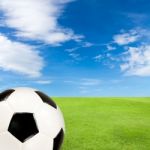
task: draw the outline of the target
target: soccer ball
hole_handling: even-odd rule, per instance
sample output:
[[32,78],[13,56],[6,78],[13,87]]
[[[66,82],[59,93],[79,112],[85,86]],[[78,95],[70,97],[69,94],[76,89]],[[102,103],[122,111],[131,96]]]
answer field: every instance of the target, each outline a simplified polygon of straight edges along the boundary
[[49,98],[48,96],[41,92],[30,88],[18,88],[14,89],[10,89],[0,93],[0,150],[60,150],[63,141],[65,129],[63,116],[59,108],[54,101]]

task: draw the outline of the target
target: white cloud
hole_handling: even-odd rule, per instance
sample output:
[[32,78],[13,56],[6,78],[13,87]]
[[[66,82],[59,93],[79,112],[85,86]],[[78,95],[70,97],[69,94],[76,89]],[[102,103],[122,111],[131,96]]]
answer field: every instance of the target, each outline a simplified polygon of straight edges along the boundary
[[41,57],[37,51],[32,46],[18,42],[14,42],[9,39],[5,36],[1,34],[0,35],[0,68],[5,71],[9,71],[16,72],[32,77],[37,77],[41,75],[41,71],[44,65],[43,59]]
[[37,81],[36,82],[36,83],[46,85],[46,84],[50,84],[54,82],[51,80],[39,80]]
[[99,85],[101,85],[102,81],[103,80],[88,78],[84,78],[86,79],[81,79],[81,81],[79,85],[80,85],[79,88],[81,93],[91,93],[92,91],[99,92],[100,90]]
[[65,51],[69,53],[71,53],[81,48],[88,48],[94,46],[94,44],[89,42],[83,42],[79,43],[82,44],[80,46],[66,49]]
[[109,43],[107,46],[107,50],[112,51],[110,50],[115,50],[117,48],[113,46],[112,47]]
[[94,44],[89,42],[84,42],[82,46],[83,47],[87,48],[90,47],[94,46]]
[[77,60],[80,60],[80,54],[76,53],[69,53],[69,57],[70,55],[73,59]]
[[102,59],[102,55],[100,54],[98,55],[93,58],[96,62],[98,62]]
[[3,25],[16,30],[16,36],[25,38],[29,39],[38,40],[49,44],[53,44],[56,45],[66,41],[71,40],[80,41],[80,39],[84,36],[76,35],[75,35],[73,31],[70,29],[64,28],[58,24],[58,20],[63,11],[65,5],[71,1],[72,0],[17,0],[13,1],[9,0],[0,0],[0,8],[4,13]]
[[136,30],[131,30],[128,32],[124,32],[120,34],[114,35],[113,40],[115,41],[113,42],[119,45],[125,45],[135,42],[139,39],[140,35],[139,34]]
[[89,86],[96,86],[101,84],[102,82],[102,81],[98,79],[88,78],[82,78],[84,79],[74,80],[68,80],[64,81],[65,83],[78,85],[83,88],[87,88]]
[[143,45],[139,47],[129,47],[125,57],[123,60],[126,61],[120,66],[122,71],[123,71],[128,75],[145,76],[150,76],[150,45]]
[[76,85],[79,89],[81,94],[82,93],[91,93],[92,91],[97,92],[101,91],[100,90],[99,86],[102,84],[102,80],[98,79],[90,78],[81,78],[83,79],[69,80],[64,81],[64,83],[72,85],[74,85],[74,88]]
[[82,79],[80,85],[85,86],[93,86],[100,85],[102,81],[98,79]]
[[79,47],[74,47],[76,48],[70,48],[65,50],[66,52],[71,53],[79,49]]
[[150,17],[148,15],[140,12],[141,13],[125,13],[125,17],[126,15],[130,20],[131,18],[131,22],[132,21],[137,24],[138,24],[142,22],[142,23],[148,19]]

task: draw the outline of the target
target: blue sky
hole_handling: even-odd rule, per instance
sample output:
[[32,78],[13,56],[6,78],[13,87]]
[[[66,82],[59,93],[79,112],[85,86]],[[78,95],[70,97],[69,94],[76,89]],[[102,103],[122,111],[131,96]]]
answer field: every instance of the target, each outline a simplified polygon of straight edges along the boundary
[[13,87],[23,86],[27,86],[39,89],[47,93],[52,96],[150,96],[149,92],[150,90],[150,36],[150,1],[146,0],[125,0],[127,1],[117,0],[59,0],[55,1],[51,0],[16,0],[12,1],[8,0],[0,0],[0,85],[0,89],[2,90]]

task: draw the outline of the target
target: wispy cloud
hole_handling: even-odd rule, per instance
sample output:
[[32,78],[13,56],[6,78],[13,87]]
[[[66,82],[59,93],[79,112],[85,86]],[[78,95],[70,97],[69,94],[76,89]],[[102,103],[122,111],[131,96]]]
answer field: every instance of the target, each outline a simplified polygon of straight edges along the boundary
[[78,47],[73,47],[75,48],[70,48],[65,50],[66,52],[71,53],[77,50],[78,49],[80,48]]
[[90,79],[86,78],[84,79],[82,79],[80,85],[85,86],[93,86],[100,85],[102,81],[98,79],[94,79],[88,78]]
[[127,12],[129,13],[125,13],[125,17],[126,16],[133,22],[137,24],[141,24],[142,23],[150,17],[146,14],[144,13],[139,12],[141,13],[135,13],[131,12],[133,13],[129,12],[131,13]]
[[99,55],[94,56],[93,58],[96,62],[100,62],[103,57],[100,53]]
[[94,88],[88,87],[82,86],[84,87],[80,86],[79,89],[80,89],[80,93],[83,94],[87,94],[91,93],[89,94],[94,93],[98,93],[102,91],[102,89],[100,88]]
[[83,42],[82,45],[82,47],[88,47],[86,48],[94,46],[95,44],[88,42]]
[[100,86],[102,84],[102,80],[98,79],[87,78],[83,79],[82,78],[79,88],[81,93],[85,94],[93,92],[97,92],[101,91]]
[[140,76],[150,76],[150,45],[141,45],[143,46],[135,47],[129,47],[127,52],[125,53],[124,62],[125,63],[121,64],[121,67],[120,65],[122,71],[125,72],[126,75],[130,75],[131,77],[131,75]]
[[76,53],[69,53],[69,56],[73,58],[75,60],[80,60],[81,58],[80,59],[80,54]]
[[52,80],[39,80],[35,82],[38,84],[47,85],[54,83],[53,82]]
[[119,34],[114,35],[113,38],[114,41],[113,42],[119,45],[126,45],[137,41],[140,36],[138,32],[135,30],[129,30],[131,31],[121,33]]
[[111,45],[112,44],[108,44],[106,45],[107,49],[107,50],[111,51],[116,49],[116,47]]
[[41,71],[44,65],[44,62],[42,58],[39,54],[39,52],[35,50],[35,48],[29,45],[18,42],[16,42],[12,41],[5,36],[1,34],[0,35],[0,68],[5,71],[11,71],[17,73],[15,72],[22,74],[32,77],[37,77],[41,75]]
[[67,80],[63,82],[70,85],[72,85],[76,86],[76,89],[77,87],[80,91],[80,93],[85,94],[93,92],[91,91],[95,92],[99,92],[100,90],[100,85],[102,84],[102,80],[98,79],[90,78],[84,78],[77,80],[78,79],[74,80]]
[[22,37],[28,39],[37,40],[41,41],[45,43],[56,45],[66,41],[71,40],[80,41],[80,39],[84,37],[83,36],[74,34],[73,30],[63,27],[58,23],[58,19],[63,12],[64,8],[64,6],[68,3],[72,1],[73,0],[56,0],[58,1],[50,0],[20,0],[11,1],[9,0],[0,0],[0,10],[2,10],[4,14],[4,18],[0,18],[3,22],[3,26],[11,28],[16,30],[15,36]]
[[66,49],[66,51],[71,52],[77,50],[81,48],[89,48],[95,46],[96,46],[98,45],[90,42],[85,41],[81,41],[79,42],[77,47],[73,47],[73,48]]
[[83,79],[75,80],[68,80],[64,81],[65,83],[78,85],[79,86],[83,88],[85,88],[85,86],[94,86],[99,85],[103,82],[99,79],[89,78],[81,78]]

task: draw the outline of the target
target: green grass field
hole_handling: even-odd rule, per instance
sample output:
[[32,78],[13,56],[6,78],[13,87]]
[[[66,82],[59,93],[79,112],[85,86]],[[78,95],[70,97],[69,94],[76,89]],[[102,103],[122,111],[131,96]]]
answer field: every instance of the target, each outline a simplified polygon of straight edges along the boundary
[[66,125],[66,136],[62,150],[150,150],[150,98],[53,98],[61,108],[64,114]]

